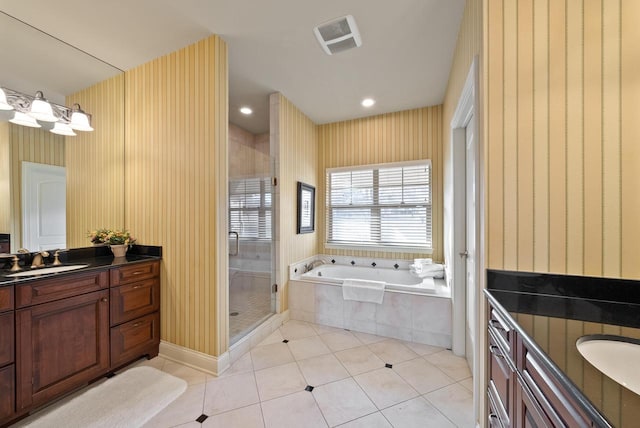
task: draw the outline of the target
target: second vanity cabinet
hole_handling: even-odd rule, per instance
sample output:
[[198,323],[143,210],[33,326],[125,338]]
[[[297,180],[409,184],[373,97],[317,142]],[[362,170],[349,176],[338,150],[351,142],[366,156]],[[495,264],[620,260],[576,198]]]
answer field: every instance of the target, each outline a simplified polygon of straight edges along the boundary
[[14,343],[14,286],[10,286],[0,288],[0,425],[5,421],[11,419],[15,412],[15,401],[14,392],[15,384]]
[[488,387],[487,391],[488,415],[488,426],[504,428],[509,427],[569,427],[573,428],[598,426],[581,410],[569,391],[560,384],[542,361],[543,357],[533,350],[516,330],[516,326],[512,320],[498,308],[497,303],[489,295],[488,343]]
[[[122,265],[98,271],[94,270],[34,280],[13,286],[0,288],[0,378],[0,425],[76,388],[80,387],[144,355],[157,356],[160,339],[159,312],[160,296],[159,259]],[[10,306],[1,304],[5,299],[11,302]],[[8,289],[12,295],[4,299]],[[15,328],[14,323],[14,301],[15,305]]]

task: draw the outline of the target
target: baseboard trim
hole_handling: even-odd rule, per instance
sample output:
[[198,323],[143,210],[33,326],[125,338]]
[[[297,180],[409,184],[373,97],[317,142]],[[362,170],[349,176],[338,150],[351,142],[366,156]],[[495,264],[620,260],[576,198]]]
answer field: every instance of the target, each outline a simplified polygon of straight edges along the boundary
[[229,353],[228,351],[217,357],[187,348],[165,341],[160,341],[159,356],[164,358],[204,372],[217,376],[230,367],[230,363]]
[[230,347],[230,349],[219,356],[214,356],[197,351],[164,341],[160,341],[159,356],[184,365],[213,375],[218,376],[230,367],[232,363],[254,347],[260,342],[284,323],[290,319],[290,314],[288,309],[282,313],[273,315],[260,326],[237,343]]

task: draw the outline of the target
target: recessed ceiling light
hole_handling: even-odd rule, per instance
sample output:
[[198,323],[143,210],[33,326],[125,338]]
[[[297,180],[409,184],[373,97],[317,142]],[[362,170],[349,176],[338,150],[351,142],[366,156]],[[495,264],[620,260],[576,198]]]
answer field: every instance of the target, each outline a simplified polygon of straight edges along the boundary
[[240,108],[240,112],[243,114],[248,115],[252,114],[252,112],[253,112],[251,108],[245,106]]
[[374,105],[375,104],[375,100],[371,98],[366,98],[362,100],[361,105],[365,107],[370,107]]

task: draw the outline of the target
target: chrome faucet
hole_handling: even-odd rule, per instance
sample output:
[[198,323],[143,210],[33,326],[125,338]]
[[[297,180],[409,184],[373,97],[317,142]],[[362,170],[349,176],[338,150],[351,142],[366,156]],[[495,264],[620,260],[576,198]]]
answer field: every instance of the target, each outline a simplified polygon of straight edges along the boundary
[[49,252],[45,251],[43,251],[36,253],[35,256],[34,255],[31,266],[32,269],[36,268],[45,267],[45,263],[44,262],[43,257],[49,257]]
[[312,270],[316,267],[318,266],[327,263],[323,260],[319,259],[320,260],[315,260],[308,264],[305,264],[304,267],[304,273],[308,272]]

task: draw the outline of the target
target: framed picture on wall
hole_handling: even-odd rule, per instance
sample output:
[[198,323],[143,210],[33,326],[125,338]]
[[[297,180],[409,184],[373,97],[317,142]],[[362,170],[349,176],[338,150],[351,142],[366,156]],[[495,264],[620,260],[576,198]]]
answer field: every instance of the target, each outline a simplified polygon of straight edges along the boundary
[[315,226],[315,187],[298,181],[297,186],[297,234],[311,233],[314,232]]

